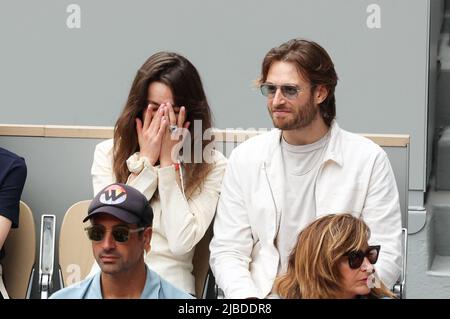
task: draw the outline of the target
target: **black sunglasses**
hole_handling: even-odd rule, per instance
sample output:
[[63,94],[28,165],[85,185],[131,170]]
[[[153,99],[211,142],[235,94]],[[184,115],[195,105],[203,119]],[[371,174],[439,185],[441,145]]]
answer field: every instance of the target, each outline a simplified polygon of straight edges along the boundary
[[[129,240],[131,232],[132,233],[143,231],[145,227],[135,229],[131,229],[126,226],[118,225],[113,227],[111,232],[113,237],[116,242],[123,243]],[[94,225],[85,228],[86,233],[87,231],[88,238],[92,241],[98,242],[103,240],[105,235],[107,231],[103,225]]]
[[362,264],[365,258],[367,257],[367,258],[371,264],[375,264],[377,262],[381,246],[380,245],[376,245],[374,246],[369,246],[367,250],[364,253],[362,250],[352,251],[345,254],[344,255],[344,256],[348,256],[348,260],[350,268],[354,269],[358,269]]

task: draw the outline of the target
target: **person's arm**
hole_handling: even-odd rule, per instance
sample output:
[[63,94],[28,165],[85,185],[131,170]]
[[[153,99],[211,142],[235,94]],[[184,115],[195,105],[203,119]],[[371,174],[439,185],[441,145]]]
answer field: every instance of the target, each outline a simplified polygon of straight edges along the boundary
[[385,151],[381,151],[376,157],[369,184],[369,188],[362,214],[364,220],[371,230],[370,244],[381,244],[380,256],[375,267],[381,280],[390,289],[393,287],[401,272],[402,245],[401,240],[401,214],[399,202],[399,195],[394,175]]
[[200,192],[196,192],[186,201],[178,182],[177,177],[178,171],[172,166],[160,168],[158,172],[158,188],[161,205],[161,227],[166,235],[170,249],[174,255],[181,255],[185,254],[193,249],[197,243],[201,240],[209,226],[215,214],[224,172],[226,167],[226,159],[222,154],[216,153],[215,161],[212,169],[208,174],[205,179]]
[[[141,192],[149,200],[152,198],[157,188],[157,178],[158,180],[157,172],[157,168],[153,166],[146,160],[141,160],[144,162],[142,170],[136,173],[131,173],[128,178],[126,184],[131,186],[135,188]],[[138,157],[140,156],[137,152],[134,156]]]
[[102,142],[96,145],[94,153],[94,157],[93,162],[91,169],[94,196],[101,190],[105,187],[115,182],[115,178],[112,167],[113,140],[107,140],[109,141]]
[[0,250],[1,250],[11,227],[12,223],[9,219],[5,217],[0,215]]
[[[117,181],[113,169],[113,141],[109,139],[109,141],[98,144],[95,149],[93,162],[91,170],[94,194],[94,196],[105,187]],[[148,200],[153,196],[157,186],[157,177],[156,168],[150,165],[143,165],[142,169],[139,173],[130,175],[127,181],[127,184],[137,189],[145,195]],[[135,156],[139,158],[139,155]]]
[[226,298],[242,298],[257,297],[261,295],[251,277],[249,269],[253,247],[253,238],[247,210],[244,200],[240,180],[242,176],[237,169],[239,161],[232,153],[226,170],[222,187],[216,216],[214,222],[214,236],[211,242],[210,247],[211,254],[210,259],[210,265],[215,277],[218,286],[223,289]]
[[[136,132],[138,139],[140,152],[133,155],[127,160],[127,165],[131,173],[127,180],[127,184],[137,189],[146,196],[147,200],[150,200],[153,196],[157,187],[157,169],[155,166],[160,156],[162,139],[166,131],[168,123],[168,118],[164,114],[163,107],[155,113],[149,105],[144,114],[144,120],[137,118],[135,119],[136,125]],[[140,164],[141,168],[136,171],[134,169],[137,160]]]
[[27,171],[25,162],[22,158],[18,158],[10,165],[12,166],[3,169],[9,170],[0,186],[0,249],[2,248],[11,227],[18,227],[19,223],[19,218],[20,200],[26,179]]

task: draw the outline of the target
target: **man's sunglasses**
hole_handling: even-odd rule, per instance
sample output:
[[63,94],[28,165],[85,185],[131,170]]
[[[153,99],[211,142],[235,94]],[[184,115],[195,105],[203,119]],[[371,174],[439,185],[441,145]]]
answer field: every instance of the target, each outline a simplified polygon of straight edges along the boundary
[[367,258],[371,264],[375,264],[377,262],[379,254],[380,249],[381,245],[377,245],[375,246],[369,246],[367,250],[364,253],[362,250],[352,251],[345,254],[344,256],[348,256],[348,260],[350,268],[354,269],[358,269],[363,264],[364,258],[368,257]]
[[261,93],[265,96],[271,98],[273,98],[278,88],[281,90],[283,96],[288,99],[293,99],[297,97],[299,92],[301,91],[301,89],[294,85],[277,85],[266,83],[264,83],[260,85],[260,87]]
[[[128,228],[130,227],[118,225],[113,227],[111,231],[113,237],[116,242],[123,243],[129,240],[130,234],[142,231],[146,228],[144,227],[133,229]],[[86,227],[85,230],[87,233],[88,237],[91,241],[98,242],[103,240],[107,231],[103,225],[93,225],[89,227]]]

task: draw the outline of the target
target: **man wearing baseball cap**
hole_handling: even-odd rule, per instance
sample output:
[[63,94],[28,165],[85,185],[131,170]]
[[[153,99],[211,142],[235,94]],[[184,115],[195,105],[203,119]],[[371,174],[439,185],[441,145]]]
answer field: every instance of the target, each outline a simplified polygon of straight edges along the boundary
[[145,196],[135,189],[125,184],[116,183],[106,187],[95,196],[88,209],[88,214],[82,222],[90,221],[91,225],[85,228],[88,236],[92,243],[94,257],[102,271],[80,282],[56,292],[50,297],[56,299],[113,299],[117,298],[152,299],[183,299],[193,297],[173,286],[147,267],[144,261],[144,251],[149,250],[152,231],[153,211]]

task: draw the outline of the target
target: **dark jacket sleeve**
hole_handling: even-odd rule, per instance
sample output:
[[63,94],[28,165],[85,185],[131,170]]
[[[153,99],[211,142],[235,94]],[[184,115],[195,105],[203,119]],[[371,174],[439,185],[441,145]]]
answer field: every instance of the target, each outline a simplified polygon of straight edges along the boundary
[[1,215],[11,220],[13,228],[17,228],[19,221],[19,205],[27,174],[27,167],[23,158],[18,157],[10,163],[9,167],[4,167],[6,172],[0,186],[0,215]]

